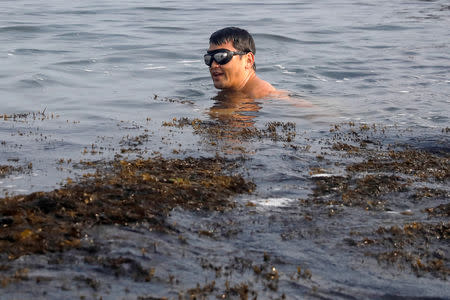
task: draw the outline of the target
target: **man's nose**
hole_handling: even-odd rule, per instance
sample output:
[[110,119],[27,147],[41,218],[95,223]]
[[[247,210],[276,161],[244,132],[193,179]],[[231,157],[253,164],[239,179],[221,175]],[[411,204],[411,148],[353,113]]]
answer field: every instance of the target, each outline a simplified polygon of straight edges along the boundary
[[219,66],[219,65],[214,59],[211,64],[211,68],[215,68]]

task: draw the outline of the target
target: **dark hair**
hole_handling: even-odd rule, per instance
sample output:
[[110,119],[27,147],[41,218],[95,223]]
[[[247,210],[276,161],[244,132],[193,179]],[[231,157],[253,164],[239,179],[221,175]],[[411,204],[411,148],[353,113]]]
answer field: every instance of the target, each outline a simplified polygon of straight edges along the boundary
[[[251,52],[256,55],[256,50],[255,43],[252,37],[249,32],[243,29],[236,27],[227,27],[214,32],[210,37],[209,42],[210,44],[219,45],[223,44],[227,42],[232,42],[233,46],[239,51],[246,52]],[[254,63],[253,67],[256,71],[256,67]]]

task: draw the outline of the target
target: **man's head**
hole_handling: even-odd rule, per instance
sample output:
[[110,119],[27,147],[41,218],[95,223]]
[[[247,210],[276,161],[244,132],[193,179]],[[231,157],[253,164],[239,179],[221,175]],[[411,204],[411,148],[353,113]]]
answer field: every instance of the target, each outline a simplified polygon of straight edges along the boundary
[[205,56],[205,63],[210,67],[210,71],[215,87],[219,89],[238,90],[242,88],[255,71],[254,54],[256,50],[254,41],[250,34],[245,30],[235,27],[227,27],[213,33],[210,38],[209,50]]
[[[252,52],[255,56],[256,52],[255,42],[249,32],[243,29],[236,27],[227,27],[214,32],[211,36],[209,41],[210,45],[214,45],[218,46],[227,42],[231,42],[235,49],[241,52],[247,52],[245,53]],[[253,66],[254,70],[256,70],[256,66],[254,63]]]

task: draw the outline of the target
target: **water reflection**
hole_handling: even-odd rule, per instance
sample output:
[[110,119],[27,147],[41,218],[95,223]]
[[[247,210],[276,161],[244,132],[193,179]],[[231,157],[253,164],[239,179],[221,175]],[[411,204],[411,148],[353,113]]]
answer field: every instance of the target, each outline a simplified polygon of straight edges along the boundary
[[237,92],[233,92],[233,93],[221,91],[212,99],[216,101],[210,109],[208,113],[212,120],[216,120],[220,124],[229,128],[246,128],[253,127],[257,116],[257,112],[262,108],[260,103],[251,98],[246,97],[243,93]]
[[209,111],[209,114],[212,119],[231,127],[236,128],[247,128],[253,126],[258,113],[262,106],[263,101],[269,99],[273,99],[289,105],[295,108],[311,108],[315,107],[312,103],[295,94],[291,94],[286,91],[278,91],[266,99],[266,98],[256,100],[253,98],[249,98],[246,94],[239,92],[220,91],[216,96],[211,99],[216,101]]
[[211,122],[205,122],[202,130],[202,134],[207,140],[209,144],[223,152],[229,154],[244,153],[248,153],[249,140],[255,137],[256,130],[255,123],[258,117],[258,113],[262,108],[262,103],[250,98],[239,92],[228,92],[220,91],[213,99],[214,103],[207,112]]
[[209,144],[228,154],[239,152],[253,152],[251,144],[251,141],[255,139],[268,138],[276,140],[289,140],[284,134],[290,135],[290,123],[286,120],[282,120],[265,124],[263,128],[258,128],[256,124],[261,111],[264,105],[272,105],[275,103],[286,104],[299,112],[309,108],[315,107],[313,104],[295,95],[291,95],[284,91],[278,91],[269,98],[257,99],[251,98],[240,92],[220,91],[213,99],[214,103],[207,112],[210,118],[210,122],[203,122],[200,131]]

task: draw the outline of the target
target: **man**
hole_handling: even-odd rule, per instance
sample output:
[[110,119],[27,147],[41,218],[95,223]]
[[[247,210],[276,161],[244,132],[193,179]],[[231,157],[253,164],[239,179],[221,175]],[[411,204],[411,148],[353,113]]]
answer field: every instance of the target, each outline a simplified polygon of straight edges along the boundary
[[221,96],[232,97],[240,96],[253,99],[262,98],[277,94],[277,90],[269,83],[261,79],[256,75],[255,58],[256,49],[254,41],[251,35],[245,30],[235,27],[227,27],[213,33],[210,38],[208,51],[204,56],[205,64],[209,66],[210,73],[215,87],[223,91]]

